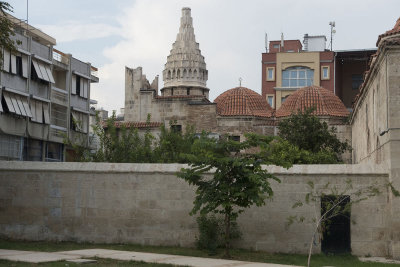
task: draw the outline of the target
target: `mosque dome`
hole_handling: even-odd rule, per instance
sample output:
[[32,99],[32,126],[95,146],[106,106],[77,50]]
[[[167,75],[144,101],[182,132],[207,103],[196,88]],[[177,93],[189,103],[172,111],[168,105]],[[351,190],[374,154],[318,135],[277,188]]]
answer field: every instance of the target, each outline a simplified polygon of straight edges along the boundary
[[237,87],[232,89],[228,90],[217,97],[214,101],[217,105],[217,114],[220,116],[244,116],[267,117],[272,117],[273,111],[264,98],[259,94],[250,89],[243,87]]
[[317,116],[342,117],[347,117],[349,113],[342,101],[335,95],[330,91],[324,88],[316,86],[307,86],[309,87],[304,87],[298,90],[288,97],[281,107],[276,111],[276,117],[285,117],[297,112],[299,110],[304,111],[305,109],[314,107],[316,110],[312,113]]

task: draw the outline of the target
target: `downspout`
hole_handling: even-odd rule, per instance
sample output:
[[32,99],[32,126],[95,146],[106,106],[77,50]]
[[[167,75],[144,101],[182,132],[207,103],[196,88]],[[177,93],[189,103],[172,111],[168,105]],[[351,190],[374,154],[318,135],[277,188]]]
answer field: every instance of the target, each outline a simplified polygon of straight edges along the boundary
[[336,60],[337,52],[334,52],[334,73],[333,78],[334,76],[334,82],[333,80],[334,84],[334,95],[336,95]]

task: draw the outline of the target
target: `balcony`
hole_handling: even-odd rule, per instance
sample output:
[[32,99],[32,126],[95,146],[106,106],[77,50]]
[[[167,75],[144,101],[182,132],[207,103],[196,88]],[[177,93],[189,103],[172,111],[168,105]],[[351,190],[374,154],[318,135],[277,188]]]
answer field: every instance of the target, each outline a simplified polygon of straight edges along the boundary
[[53,86],[52,88],[51,97],[51,101],[54,103],[65,106],[68,106],[68,92],[66,91]]
[[69,55],[63,53],[63,52],[56,50],[58,49],[53,49],[53,62],[59,67],[66,69],[69,64]]
[[93,82],[98,83],[99,81],[98,73],[98,69],[95,67],[91,66],[91,72],[90,76],[91,78],[91,82]]

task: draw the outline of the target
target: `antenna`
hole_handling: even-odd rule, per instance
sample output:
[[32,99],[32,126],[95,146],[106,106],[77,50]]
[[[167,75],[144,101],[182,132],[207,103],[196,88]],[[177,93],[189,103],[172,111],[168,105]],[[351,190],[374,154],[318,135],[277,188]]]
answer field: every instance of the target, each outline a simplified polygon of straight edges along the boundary
[[239,81],[239,87],[241,87],[242,82],[242,78],[240,76]]
[[266,32],[265,34],[265,45],[266,53],[268,53],[268,37]]
[[29,7],[29,3],[28,5],[29,0],[27,0],[27,14],[26,21],[28,25],[29,23],[29,19],[28,21],[29,15],[29,11],[28,13]]
[[335,28],[334,30],[335,26],[335,21],[331,21],[330,23],[329,21],[329,24],[331,28],[331,33],[330,38],[331,36],[330,45],[330,49],[332,52],[333,48],[333,34],[337,33],[336,32]]

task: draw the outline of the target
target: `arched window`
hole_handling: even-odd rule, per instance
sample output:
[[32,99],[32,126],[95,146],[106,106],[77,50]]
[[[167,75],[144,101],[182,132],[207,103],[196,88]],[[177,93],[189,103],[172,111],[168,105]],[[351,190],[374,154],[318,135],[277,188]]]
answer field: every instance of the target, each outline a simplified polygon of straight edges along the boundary
[[187,78],[187,71],[188,70],[184,69],[183,74],[183,78]]
[[177,78],[180,79],[181,78],[180,73],[180,69],[178,69],[177,72]]
[[167,75],[168,79],[171,79],[171,71],[169,69],[168,73],[168,77]]
[[193,78],[192,74],[192,70],[190,68],[189,71],[189,76],[188,74],[189,78]]
[[311,68],[304,67],[298,66],[300,67],[294,67],[288,68],[282,71],[282,87],[300,87],[309,86],[313,85],[314,70],[310,69]]
[[195,69],[193,73],[194,78],[198,78],[197,75],[197,70]]

